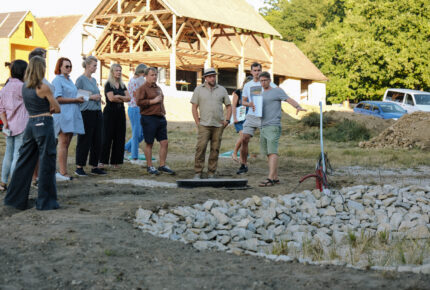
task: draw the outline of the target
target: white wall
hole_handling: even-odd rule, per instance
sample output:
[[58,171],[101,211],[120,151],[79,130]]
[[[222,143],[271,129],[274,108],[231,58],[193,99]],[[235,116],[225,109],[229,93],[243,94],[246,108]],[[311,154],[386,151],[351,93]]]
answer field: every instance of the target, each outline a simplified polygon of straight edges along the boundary
[[[85,16],[83,16],[63,40],[57,49],[49,49],[48,72],[48,80],[51,81],[55,78],[55,67],[57,60],[61,57],[65,57],[70,59],[72,63],[71,79],[74,81],[84,72],[82,65],[83,58],[82,57],[83,54],[87,55],[94,46],[95,46],[96,40],[93,36],[98,37],[102,30],[99,28],[86,26],[84,31],[83,21],[85,20]],[[93,75],[99,84],[100,72],[100,63],[98,63],[98,69]]]
[[308,86],[308,99],[307,103],[310,105],[318,105],[320,101],[321,101],[323,105],[326,105],[326,84],[321,82],[314,82]]
[[296,101],[299,102],[300,100],[301,84],[300,80],[296,79],[287,79],[283,81],[279,86],[281,88],[286,92],[288,96],[292,98]]

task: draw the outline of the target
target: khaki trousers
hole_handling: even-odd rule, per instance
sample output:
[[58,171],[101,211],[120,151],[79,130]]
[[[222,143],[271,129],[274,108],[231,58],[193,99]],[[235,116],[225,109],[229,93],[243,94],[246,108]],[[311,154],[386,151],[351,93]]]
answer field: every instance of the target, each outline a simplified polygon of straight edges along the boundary
[[224,128],[223,126],[219,127],[208,126],[198,125],[198,135],[196,148],[195,159],[195,165],[194,169],[196,174],[201,174],[203,170],[205,163],[205,155],[208,142],[210,141],[210,150],[208,164],[208,173],[213,174],[216,172],[220,147]]

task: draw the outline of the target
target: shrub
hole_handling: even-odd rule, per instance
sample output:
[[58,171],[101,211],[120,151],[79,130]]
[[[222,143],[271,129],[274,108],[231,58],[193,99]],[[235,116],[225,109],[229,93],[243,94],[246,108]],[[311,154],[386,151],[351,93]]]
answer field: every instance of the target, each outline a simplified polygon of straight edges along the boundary
[[337,142],[360,141],[369,140],[371,135],[369,130],[363,125],[357,123],[357,122],[349,120],[344,120],[338,123],[333,127],[327,128],[324,132],[324,137],[330,140]]
[[[319,127],[320,125],[320,114],[315,112],[311,112],[303,117],[301,120],[301,122],[305,125],[309,127]],[[325,127],[330,123],[332,122],[332,118],[328,116],[324,115],[323,116],[323,127]]]

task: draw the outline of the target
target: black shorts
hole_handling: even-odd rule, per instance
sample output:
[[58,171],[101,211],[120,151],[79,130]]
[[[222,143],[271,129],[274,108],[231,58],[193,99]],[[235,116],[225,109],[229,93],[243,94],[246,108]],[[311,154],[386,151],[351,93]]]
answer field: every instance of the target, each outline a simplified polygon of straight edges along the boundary
[[164,116],[149,116],[141,115],[141,123],[143,130],[144,137],[145,143],[149,144],[153,144],[155,139],[159,142],[165,140],[167,140],[167,122]]

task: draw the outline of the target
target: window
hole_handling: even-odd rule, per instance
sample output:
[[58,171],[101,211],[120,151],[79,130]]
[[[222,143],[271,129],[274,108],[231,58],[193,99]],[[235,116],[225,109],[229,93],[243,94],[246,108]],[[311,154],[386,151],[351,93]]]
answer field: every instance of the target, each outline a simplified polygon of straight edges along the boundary
[[355,107],[361,109],[363,108],[363,104],[361,103],[360,103]]
[[25,38],[28,39],[33,39],[33,22],[31,21],[26,21],[25,24]]
[[378,113],[379,113],[380,110],[379,110],[378,106],[375,105],[373,108],[373,112]]
[[372,108],[372,106],[370,104],[366,103],[364,105],[364,109],[367,110],[371,110]]
[[406,94],[406,101],[405,103],[409,105],[413,106],[414,104],[412,97],[410,94]]

